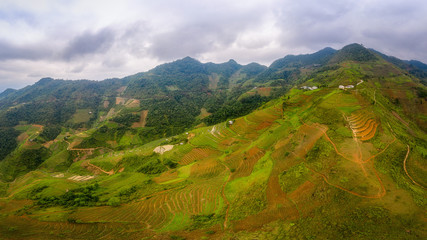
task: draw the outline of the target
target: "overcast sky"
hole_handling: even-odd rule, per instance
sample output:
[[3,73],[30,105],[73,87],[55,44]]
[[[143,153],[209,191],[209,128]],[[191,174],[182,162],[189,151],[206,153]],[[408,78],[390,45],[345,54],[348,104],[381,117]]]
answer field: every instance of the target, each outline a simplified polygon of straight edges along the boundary
[[64,79],[86,79],[99,80],[116,77],[122,77],[150,69],[159,64],[190,56],[204,62],[220,63],[233,59],[242,64],[257,62],[268,66],[275,60],[289,54],[311,53],[328,46],[338,49],[350,43],[361,43],[365,46],[402,59],[414,59],[427,62],[427,1],[423,0],[221,0],[80,0],[0,0],[0,92],[7,88],[20,88],[33,83],[44,77],[50,77]]

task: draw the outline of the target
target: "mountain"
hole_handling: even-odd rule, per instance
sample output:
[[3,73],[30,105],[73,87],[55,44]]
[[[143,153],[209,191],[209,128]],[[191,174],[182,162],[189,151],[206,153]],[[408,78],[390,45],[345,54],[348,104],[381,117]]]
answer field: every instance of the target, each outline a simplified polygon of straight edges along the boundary
[[1,93],[0,94],[0,99],[3,98],[4,98],[14,93],[15,92],[17,91],[14,89],[9,88],[5,90]]
[[371,49],[373,51],[385,60],[397,66],[402,69],[406,70],[407,71],[412,75],[413,75],[419,79],[420,79],[423,84],[423,85],[427,85],[427,65],[421,62],[414,60],[407,61],[398,59],[398,58],[386,55]]
[[111,79],[99,82],[86,80],[68,81],[45,78],[31,86],[4,94],[0,101],[0,196],[0,236],[10,239],[231,239],[424,239],[427,235],[425,217],[427,176],[424,162],[427,156],[427,89],[418,74],[422,67],[380,53],[356,43],[337,50],[327,48],[312,54],[287,56],[274,62],[268,67],[253,63],[243,66],[232,60],[220,64],[200,62],[188,57],[121,79]]

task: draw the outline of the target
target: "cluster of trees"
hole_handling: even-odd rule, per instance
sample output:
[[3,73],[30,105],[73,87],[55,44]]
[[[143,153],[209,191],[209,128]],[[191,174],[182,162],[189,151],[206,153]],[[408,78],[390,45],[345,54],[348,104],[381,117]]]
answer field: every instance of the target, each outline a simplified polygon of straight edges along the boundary
[[175,161],[168,159],[161,159],[160,155],[154,153],[147,156],[137,156],[139,155],[127,156],[121,160],[120,165],[132,169],[136,169],[136,171],[146,174],[153,175],[161,173],[165,171],[169,168],[175,168],[179,165]]
[[37,149],[21,149],[14,152],[0,162],[0,179],[6,181],[11,181],[15,178],[30,171],[34,170],[42,164],[45,160],[51,156],[51,152],[45,147],[42,147]]
[[60,134],[62,130],[61,126],[55,125],[48,125],[44,127],[42,133],[38,136],[40,137],[47,141],[49,141],[53,140]]
[[90,137],[84,139],[76,148],[87,148],[102,147],[106,147],[110,146],[105,142],[107,141],[111,141],[120,140],[121,138],[130,128],[125,126],[110,126],[104,125],[96,130]]
[[80,188],[73,189],[57,197],[53,196],[49,197],[44,197],[30,196],[30,199],[37,199],[36,205],[42,207],[62,206],[67,207],[95,206],[99,200],[99,198],[96,193],[96,191],[99,187],[98,183]]
[[116,116],[110,120],[112,121],[121,124],[127,127],[129,127],[135,122],[139,122],[140,120],[140,115],[139,115],[132,113],[127,113]]
[[47,159],[50,153],[50,152],[47,148],[43,147],[42,147],[38,149],[27,149],[23,150],[19,157],[16,159],[19,159],[19,163],[17,164],[20,168],[25,167],[28,171],[34,170],[42,163],[43,163],[45,159]]
[[0,128],[0,161],[4,158],[17,147],[17,143],[16,139],[19,135],[19,131],[16,130],[12,128]]
[[219,109],[211,115],[203,120],[209,125],[215,124],[226,120],[232,118],[234,118],[245,115],[249,113],[255,109],[261,106],[262,104],[270,99],[269,97],[263,97],[259,95],[253,95],[234,102],[229,102],[229,104],[225,104]]

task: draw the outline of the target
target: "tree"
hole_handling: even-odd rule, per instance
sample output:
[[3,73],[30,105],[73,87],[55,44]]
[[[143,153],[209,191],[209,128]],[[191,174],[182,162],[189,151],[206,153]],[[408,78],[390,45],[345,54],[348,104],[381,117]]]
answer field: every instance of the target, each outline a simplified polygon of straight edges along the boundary
[[107,203],[108,205],[114,207],[118,207],[120,204],[120,199],[117,197],[113,197],[109,199]]

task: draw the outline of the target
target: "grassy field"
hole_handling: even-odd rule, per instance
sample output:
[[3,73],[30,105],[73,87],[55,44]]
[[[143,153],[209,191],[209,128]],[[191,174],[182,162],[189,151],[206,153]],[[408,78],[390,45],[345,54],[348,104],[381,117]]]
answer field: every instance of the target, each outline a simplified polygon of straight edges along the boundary
[[73,116],[71,120],[73,123],[77,123],[88,122],[90,120],[91,116],[91,110],[89,109],[77,109],[75,114]]

